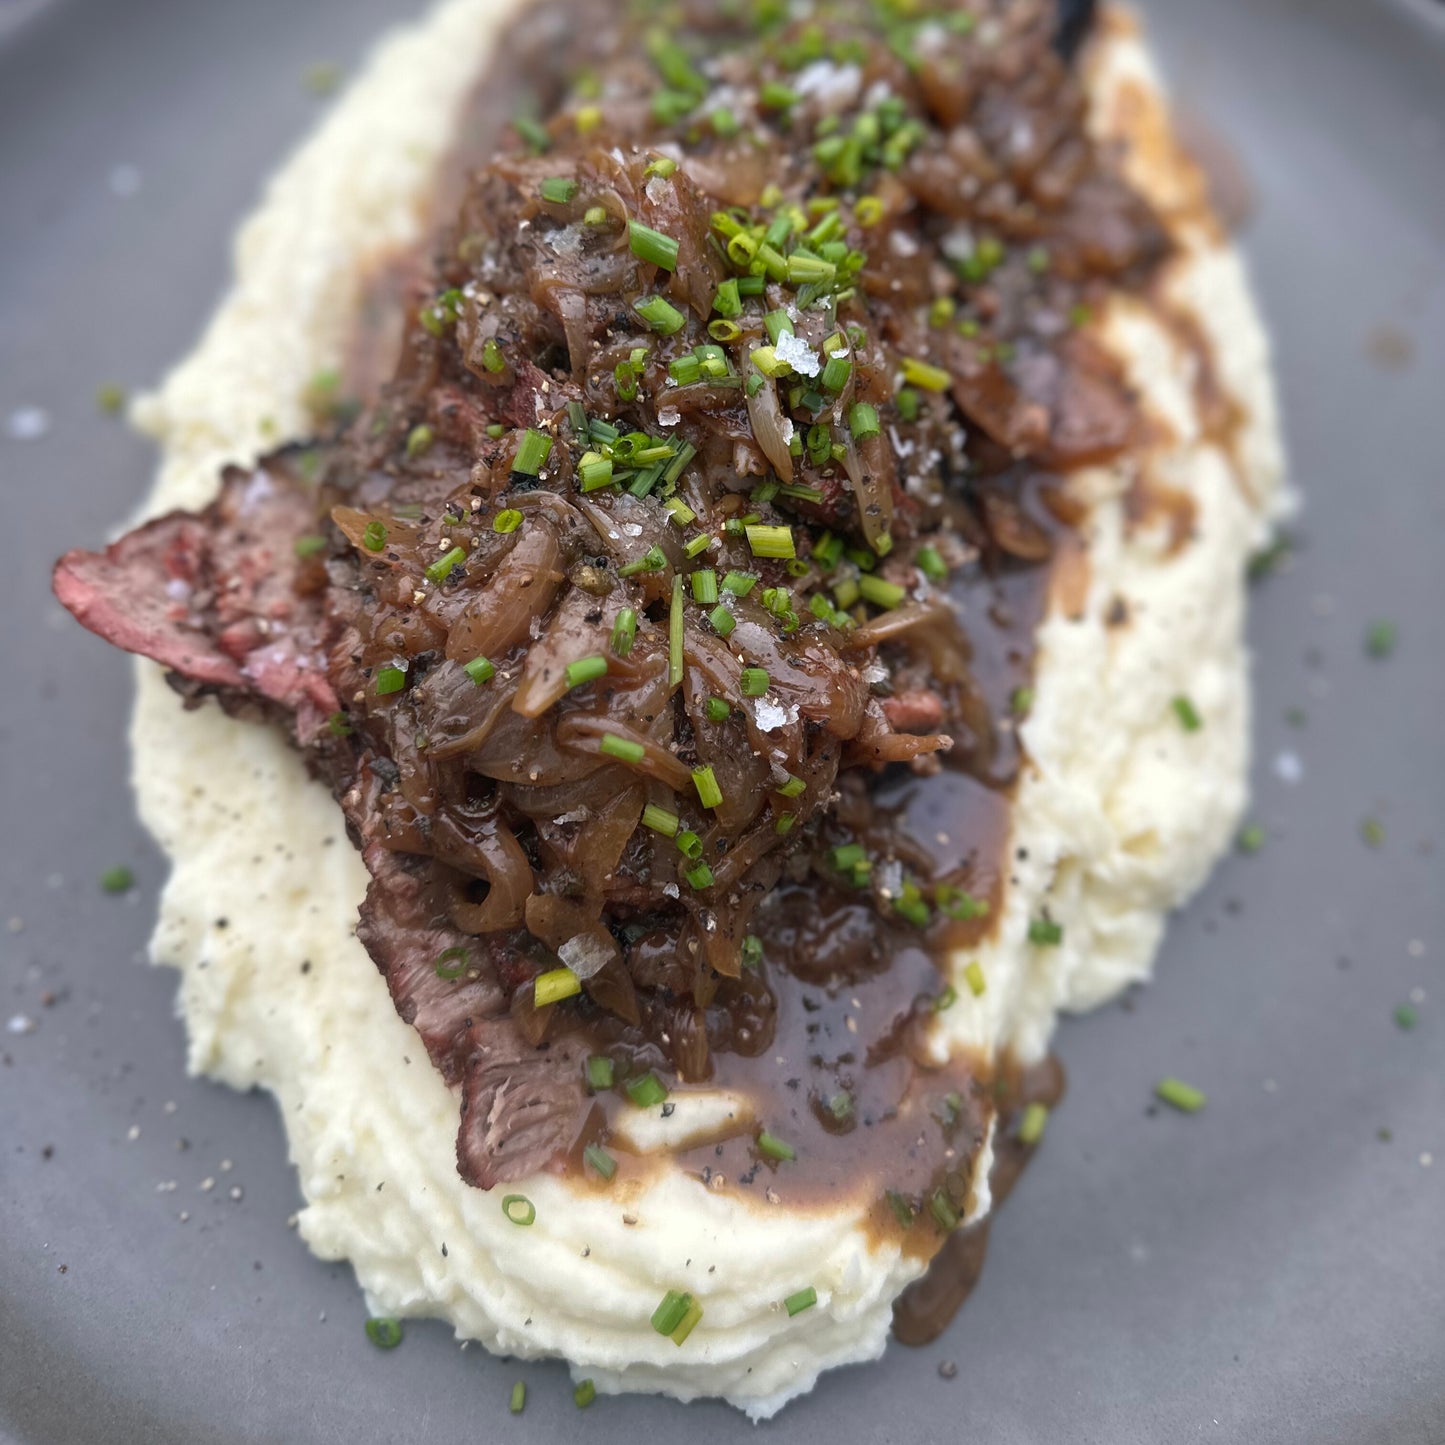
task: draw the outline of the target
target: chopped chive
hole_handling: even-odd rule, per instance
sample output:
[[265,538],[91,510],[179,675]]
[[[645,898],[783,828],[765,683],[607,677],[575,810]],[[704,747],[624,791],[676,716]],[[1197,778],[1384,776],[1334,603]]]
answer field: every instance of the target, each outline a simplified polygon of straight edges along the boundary
[[878,436],[881,430],[877,411],[871,404],[864,402],[856,402],[850,407],[848,417],[850,432],[855,440],[867,440]]
[[623,1088],[634,1105],[641,1108],[653,1107],[664,1102],[667,1097],[667,1089],[651,1071],[639,1077],[628,1081]]
[[699,862],[685,872],[685,876],[690,886],[696,890],[700,890],[713,886],[715,879],[713,872],[707,863]]
[[583,1153],[584,1161],[589,1165],[605,1180],[610,1181],[616,1173],[617,1165],[615,1158],[599,1145],[592,1144],[585,1147]]
[[651,1325],[659,1335],[668,1336],[679,1327],[687,1313],[689,1306],[692,1302],[692,1296],[686,1292],[669,1289],[651,1316]]
[[901,585],[888,582],[874,575],[864,574],[857,580],[860,593],[866,600],[883,609],[891,609],[896,607],[905,599],[906,591]]
[[644,760],[646,753],[643,744],[610,733],[602,734],[599,747],[602,753],[629,763],[638,764]]
[[932,1012],[939,1013],[951,1008],[956,1003],[958,995],[955,987],[948,983],[934,999],[932,1005]]
[[396,1347],[402,1341],[403,1331],[401,1321],[393,1317],[371,1317],[365,1321],[365,1333],[368,1341],[378,1348],[388,1350]]
[[1414,1005],[1409,1003],[1402,1003],[1395,1008],[1393,1015],[1396,1025],[1403,1030],[1407,1031],[1414,1028],[1418,1021],[1418,1012]]
[[830,856],[834,867],[840,871],[848,871],[866,861],[866,851],[862,844],[852,843],[833,847]]
[[958,1212],[945,1190],[941,1188],[934,1192],[929,1201],[929,1211],[941,1229],[946,1233],[956,1228],[959,1222]]
[[608,666],[606,659],[600,655],[591,655],[567,664],[563,674],[569,690],[597,680],[606,674]]
[[691,575],[691,588],[694,600],[704,605],[712,606],[718,599],[717,576],[713,568],[695,570]]
[[1178,695],[1172,699],[1171,706],[1177,717],[1182,728],[1188,732],[1199,731],[1203,725],[1203,720],[1191,699],[1183,695]]
[[505,356],[499,343],[495,338],[488,338],[483,345],[482,360],[485,369],[489,372],[495,374],[502,372],[506,366]]
[[629,577],[640,573],[664,570],[667,564],[666,555],[659,546],[653,544],[642,557],[624,565],[618,569],[618,577]]
[[792,528],[784,525],[748,525],[745,530],[748,543],[754,556],[768,558],[791,558],[796,555]]
[[670,1337],[676,1346],[681,1347],[703,1316],[703,1309],[700,1303],[694,1298],[690,1297],[687,1309],[682,1319],[674,1330],[670,1332]]
[[513,118],[512,124],[518,135],[529,150],[538,155],[545,153],[551,147],[551,138],[545,127],[532,117],[518,115]]
[[578,1409],[588,1408],[594,1401],[596,1397],[596,1387],[594,1382],[590,1377],[578,1383],[575,1387],[573,1393],[574,1403]]
[[405,445],[405,455],[407,459],[412,460],[424,455],[431,447],[435,439],[433,429],[428,425],[423,423],[413,427],[408,434]]
[[783,813],[778,815],[774,826],[776,834],[782,836],[790,832],[796,822],[797,815],[793,813]]
[[1399,630],[1394,622],[1387,620],[1380,620],[1371,624],[1366,635],[1366,651],[1369,656],[1379,659],[1387,657],[1395,650]]
[[1363,840],[1369,847],[1376,848],[1383,846],[1385,839],[1385,830],[1383,825],[1378,819],[1371,817],[1364,820],[1361,825],[1361,835]]
[[524,1227],[532,1225],[536,1217],[535,1206],[527,1196],[520,1194],[511,1194],[503,1197],[501,1204],[502,1211],[509,1221],[516,1225]]
[[779,309],[768,313],[764,317],[764,324],[770,339],[775,345],[783,335],[794,335],[794,325],[786,311]]
[[325,536],[318,534],[307,534],[296,538],[294,545],[294,552],[297,557],[304,560],[318,555],[326,550],[328,544]]
[[1182,1112],[1194,1113],[1200,1110],[1206,1102],[1206,1095],[1200,1090],[1174,1077],[1165,1077],[1156,1084],[1154,1092],[1161,1101]]
[[676,837],[679,829],[680,821],[677,814],[652,804],[646,804],[641,819],[642,825],[653,831],[661,833],[669,837]]
[[915,1219],[914,1211],[909,1201],[896,1191],[890,1190],[885,1192],[885,1199],[899,1224],[905,1229],[911,1228]]
[[715,776],[714,770],[710,765],[694,769],[691,775],[700,801],[705,808],[717,808],[723,802],[723,796]]
[[725,699],[718,697],[710,697],[707,701],[705,708],[705,713],[709,720],[715,722],[724,722],[731,716],[731,706]]
[[687,355],[677,358],[669,363],[669,374],[674,381],[683,386],[694,384],[701,379],[702,371],[701,362],[694,356]]
[[669,271],[675,270],[677,265],[679,244],[676,239],[634,220],[629,220],[629,240],[632,253],[640,259]]
[[654,296],[635,304],[634,308],[651,329],[660,335],[671,336],[681,329],[685,322],[684,315],[663,298],[659,296]]
[[918,358],[905,357],[902,361],[902,369],[905,382],[926,391],[938,393],[948,390],[952,382],[951,374],[944,369]]
[[1010,710],[1015,717],[1025,717],[1032,709],[1035,697],[1034,688],[1022,686],[1013,690],[1010,696]]
[[605,1055],[590,1055],[586,1062],[586,1075],[588,1087],[595,1093],[612,1089],[614,1081],[614,1067],[612,1059]]
[[620,657],[625,657],[630,654],[636,637],[637,619],[635,610],[631,608],[624,608],[619,611],[614,623],[610,640],[610,647],[614,654]]
[[461,977],[466,971],[468,955],[468,950],[460,945],[446,948],[434,961],[434,971],[437,977],[447,981],[453,981]]
[[758,580],[757,575],[736,571],[729,571],[722,580],[721,585],[722,590],[739,597],[745,597],[752,591]]
[[701,857],[703,846],[702,841],[698,834],[690,830],[685,830],[676,835],[676,847],[689,859],[695,861]]
[[820,381],[825,390],[834,393],[841,392],[846,385],[851,374],[852,364],[848,358],[835,355],[829,357],[821,372]]
[[743,668],[740,677],[740,685],[743,695],[749,697],[760,697],[766,693],[770,684],[769,675],[765,669],[754,667]]
[[684,546],[684,554],[690,559],[695,558],[712,546],[713,538],[708,534],[703,533],[691,538]]
[[964,968],[964,978],[972,994],[976,997],[982,996],[986,989],[986,980],[982,965],[975,959]]
[[915,556],[915,563],[926,578],[935,583],[943,581],[947,575],[947,568],[937,550],[929,545],[919,549]]
[[605,208],[599,205],[587,207],[583,216],[583,223],[590,227],[599,227],[605,225],[608,219],[608,214]]
[[464,665],[463,669],[472,681],[477,685],[481,685],[491,680],[495,675],[495,668],[492,662],[484,657],[478,657]]
[[515,531],[522,525],[523,515],[520,510],[513,508],[509,508],[499,511],[493,521],[493,529],[496,534],[508,534]]
[[1023,1111],[1018,1128],[1018,1137],[1021,1142],[1029,1145],[1036,1144],[1042,1137],[1048,1118],[1048,1109],[1042,1103],[1035,1101],[1029,1103]]
[[792,1317],[816,1305],[817,1301],[816,1288],[810,1285],[786,1297],[783,1303],[789,1317]]
[[134,885],[135,879],[132,870],[124,865],[117,865],[103,871],[99,880],[101,889],[106,893],[119,894],[129,891]]
[[1031,920],[1028,927],[1028,940],[1036,946],[1055,946],[1061,943],[1063,938],[1063,925],[1048,918],[1041,917]]
[[722,637],[726,638],[732,633],[736,626],[736,622],[731,612],[724,605],[719,604],[709,612],[708,618],[715,631]]
[[545,972],[537,976],[534,982],[534,1004],[539,1008],[576,995],[581,992],[581,982],[571,968],[563,966]]
[[[696,513],[679,497],[672,497],[667,500],[664,505],[672,520],[679,526],[684,526],[696,520]],[[664,482],[668,478],[664,473]]]
[[792,798],[799,796],[806,790],[806,784],[804,780],[791,774],[785,783],[775,790],[783,797]]
[[683,582],[681,572],[673,575],[669,622],[668,687],[675,688],[683,681],[685,624]]
[[384,548],[388,536],[386,526],[377,519],[369,522],[363,533],[363,545],[368,551],[379,552]]
[[515,1415],[523,1412],[526,1399],[526,1386],[524,1381],[518,1380],[512,1386],[509,1403],[509,1412]]
[[486,433],[488,437],[494,440],[500,439],[505,433],[506,428],[501,423],[491,423],[486,426]]
[[920,398],[917,391],[911,388],[901,388],[895,396],[895,405],[901,420],[908,423],[916,421],[920,412]]
[[567,204],[574,198],[579,188],[579,183],[574,179],[562,177],[548,177],[541,182],[539,190],[542,200],[552,204]]
[[379,695],[386,695],[398,692],[404,688],[406,679],[406,673],[403,669],[392,666],[379,668],[376,675],[375,692]]
[[344,712],[338,710],[328,718],[327,726],[331,735],[335,737],[344,737],[352,734],[353,729]]
[[459,564],[465,560],[466,552],[462,547],[458,546],[452,548],[424,569],[427,580],[437,584],[443,582]]
[[1236,846],[1241,853],[1250,854],[1258,852],[1264,845],[1266,841],[1265,829],[1259,823],[1250,823],[1241,829],[1236,841]]
[[755,969],[761,964],[763,957],[763,947],[761,939],[755,934],[744,935],[740,948],[740,961],[744,968]]
[[512,471],[522,475],[536,477],[549,455],[553,444],[552,438],[529,428],[525,433],[512,464]]
[[763,1129],[757,1137],[757,1144],[760,1152],[770,1158],[780,1161],[792,1161],[796,1159],[796,1150],[792,1145]]
[[580,459],[577,470],[583,492],[598,490],[613,483],[613,463],[611,459],[589,450]]

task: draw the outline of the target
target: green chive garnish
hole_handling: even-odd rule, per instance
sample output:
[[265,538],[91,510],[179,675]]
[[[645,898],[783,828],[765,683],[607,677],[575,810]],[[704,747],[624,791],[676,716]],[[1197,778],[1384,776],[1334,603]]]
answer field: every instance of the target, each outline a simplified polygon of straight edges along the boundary
[[630,654],[636,637],[637,624],[636,611],[631,608],[624,608],[619,611],[611,633],[610,646],[614,654],[620,657],[625,657]]
[[764,951],[761,939],[755,934],[744,935],[740,948],[740,960],[743,968],[756,969],[762,962]]
[[703,846],[700,836],[691,830],[684,830],[676,835],[675,839],[677,848],[689,859],[695,861],[701,857]]
[[460,945],[446,948],[435,960],[434,969],[436,976],[448,981],[453,981],[461,977],[466,971],[468,954],[468,950]]
[[552,204],[567,204],[574,198],[579,188],[579,183],[573,179],[561,177],[548,177],[541,182],[540,193],[542,200]]
[[1015,717],[1024,717],[1031,711],[1035,697],[1034,690],[1030,687],[1022,686],[1013,690],[1010,696],[1010,710]]
[[654,1073],[650,1072],[628,1081],[624,1087],[629,1099],[636,1107],[647,1108],[662,1104],[667,1099],[667,1090]]
[[855,440],[867,440],[878,436],[881,430],[877,411],[871,404],[864,402],[856,402],[849,409],[848,417],[850,432]]
[[294,545],[294,552],[297,557],[304,560],[318,555],[326,550],[328,544],[325,536],[317,534],[307,534],[296,538]]
[[629,220],[629,239],[632,253],[640,259],[669,271],[675,271],[677,263],[679,244],[676,239],[634,220]]
[[103,871],[99,880],[100,886],[105,893],[120,894],[132,889],[135,881],[133,871],[125,865],[117,865]]
[[[506,366],[506,360],[502,349],[496,338],[488,338],[483,345],[482,360],[485,369],[493,375],[502,372]],[[496,435],[500,436],[503,431],[499,428]]]
[[522,1413],[525,1405],[526,1397],[526,1386],[524,1381],[517,1380],[512,1387],[509,1403],[509,1411],[514,1415]]
[[868,601],[881,608],[887,610],[897,607],[905,599],[906,591],[901,585],[888,582],[874,574],[864,574],[858,578],[859,593]]
[[757,1144],[760,1152],[770,1158],[780,1161],[792,1161],[796,1159],[796,1151],[792,1145],[763,1129],[757,1137]]
[[789,1317],[792,1317],[816,1305],[817,1301],[816,1288],[810,1285],[786,1297],[783,1303]]
[[986,988],[986,980],[984,972],[980,963],[975,959],[965,967],[964,978],[972,994],[976,997],[982,996]]
[[609,1181],[614,1177],[617,1167],[616,1160],[601,1146],[594,1144],[585,1147],[583,1153],[584,1161],[589,1165],[605,1180]]
[[740,677],[740,687],[744,696],[753,697],[763,696],[767,692],[770,682],[769,675],[765,669],[754,667],[743,668]]
[[578,462],[577,473],[584,493],[598,490],[613,483],[613,463],[611,459],[589,449]]
[[724,699],[715,696],[709,698],[705,707],[705,713],[709,720],[715,722],[724,722],[731,716],[731,705]]
[[581,992],[581,981],[569,967],[564,966],[538,974],[534,982],[534,1005],[539,1008],[576,995]]
[[684,669],[684,641],[685,627],[683,581],[681,573],[674,573],[669,618],[669,647],[668,686],[674,688],[681,685]]
[[726,638],[732,633],[737,623],[730,611],[724,605],[720,604],[711,610],[708,615],[709,621],[719,636]]
[[478,657],[464,665],[463,669],[475,684],[481,685],[491,680],[495,675],[495,668],[491,661],[484,657]]
[[493,521],[493,529],[496,534],[508,534],[515,531],[521,526],[523,519],[522,511],[512,508],[499,511]]
[[1174,1077],[1166,1077],[1156,1084],[1154,1092],[1159,1099],[1181,1112],[1194,1113],[1201,1109],[1206,1102],[1206,1095],[1200,1090]]
[[553,445],[552,438],[529,428],[524,434],[512,464],[513,473],[534,477],[538,475],[541,467],[548,458]]
[[533,1224],[536,1217],[536,1208],[527,1196],[519,1194],[510,1194],[503,1197],[501,1204],[502,1211],[509,1221],[516,1225],[525,1227]]
[[1395,1008],[1393,1015],[1394,1021],[1399,1028],[1407,1031],[1414,1028],[1418,1021],[1418,1012],[1414,1005],[1409,1003],[1402,1003]]
[[1021,1142],[1028,1145],[1036,1144],[1042,1136],[1048,1119],[1048,1109],[1041,1103],[1035,1101],[1028,1104],[1023,1111],[1018,1128],[1018,1137]]
[[577,1408],[584,1409],[590,1406],[596,1398],[596,1389],[594,1381],[589,1378],[580,1382],[574,1389],[573,1394],[574,1402]]
[[689,1303],[682,1319],[679,1323],[670,1333],[670,1337],[677,1346],[681,1347],[703,1315],[703,1310],[701,1305],[695,1298],[689,1297]]
[[659,546],[653,545],[639,558],[618,568],[618,576],[624,578],[646,572],[661,571],[667,566],[666,555]]
[[424,569],[426,578],[435,584],[439,584],[445,580],[457,566],[465,560],[466,552],[461,546],[455,546]]
[[1398,630],[1394,622],[1387,620],[1379,620],[1370,625],[1366,637],[1366,651],[1369,656],[1379,659],[1387,657],[1393,652],[1397,642]]
[[684,876],[692,888],[699,891],[712,886],[715,881],[715,877],[707,862],[698,862],[686,871]]
[[606,659],[600,655],[591,655],[567,664],[564,673],[564,678],[569,689],[577,688],[605,676],[608,666]]
[[401,1342],[403,1333],[401,1322],[393,1317],[371,1317],[365,1323],[366,1338],[378,1349],[393,1349]]
[[929,545],[919,549],[915,556],[915,563],[926,578],[935,583],[943,581],[947,575],[947,568],[937,550]]
[[705,808],[718,808],[724,799],[711,765],[692,770],[692,778],[700,801]]
[[1258,852],[1264,845],[1266,841],[1265,829],[1259,823],[1251,823],[1242,828],[1236,840],[1236,846],[1241,853],[1250,854]]
[[691,575],[691,587],[694,600],[708,607],[717,603],[718,597],[717,576],[715,571],[711,568],[694,571]]
[[423,423],[413,427],[408,434],[405,445],[405,455],[407,459],[415,459],[425,454],[434,443],[434,432],[430,426]]
[[1179,695],[1172,699],[1171,706],[1184,730],[1188,732],[1194,732],[1200,730],[1203,725],[1203,721],[1193,702],[1187,696]]
[[789,798],[800,796],[806,790],[806,784],[803,779],[790,774],[787,781],[776,790],[780,795]]
[[669,837],[676,837],[680,824],[679,815],[652,804],[646,804],[641,819],[643,826],[653,831],[661,833]]
[[635,765],[641,763],[645,757],[645,749],[642,744],[611,733],[603,734],[600,743],[600,750],[604,754]]
[[947,391],[952,380],[950,373],[944,369],[917,358],[904,357],[902,361],[902,369],[905,381],[912,386],[935,393]]
[[796,555],[792,528],[784,525],[748,525],[745,529],[747,540],[753,555],[757,557],[789,559]]
[[386,526],[378,520],[372,520],[366,527],[363,533],[363,545],[368,551],[379,552],[384,548],[388,536]]
[[635,304],[635,310],[655,333],[666,336],[674,335],[685,323],[684,315],[663,298],[659,296],[654,296]]
[[389,666],[378,669],[376,676],[375,691],[377,695],[387,695],[401,691],[405,687],[406,675],[405,671],[396,667]]
[[1063,925],[1047,918],[1038,918],[1030,921],[1028,929],[1028,940],[1036,946],[1054,946],[1060,944],[1063,938]]
[[692,1296],[686,1292],[675,1290],[669,1290],[656,1308],[651,1318],[652,1328],[661,1335],[670,1336],[682,1322],[692,1301]]
[[934,1192],[929,1201],[929,1210],[940,1228],[946,1233],[956,1228],[959,1222],[958,1212],[945,1190],[940,1188]]

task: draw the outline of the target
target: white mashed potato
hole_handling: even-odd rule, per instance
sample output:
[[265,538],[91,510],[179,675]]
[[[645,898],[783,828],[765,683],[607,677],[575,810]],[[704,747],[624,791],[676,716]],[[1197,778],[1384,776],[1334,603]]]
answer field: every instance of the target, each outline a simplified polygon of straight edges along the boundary
[[[343,833],[339,809],[277,732],[231,720],[214,707],[183,713],[154,664],[141,663],[132,737],[140,813],[173,862],[153,946],[155,960],[179,968],[191,1068],[238,1088],[264,1087],[276,1095],[306,1202],[299,1229],[319,1257],[350,1260],[375,1314],[445,1317],[461,1336],[520,1357],[562,1356],[601,1390],[723,1396],[755,1417],[769,1416],[830,1366],[877,1357],[886,1344],[892,1300],[923,1266],[864,1231],[864,1202],[821,1215],[762,1205],[673,1174],[600,1192],[547,1174],[511,1186],[537,1207],[530,1229],[508,1222],[498,1196],[463,1185],[453,1157],[459,1109],[353,932],[367,874]],[[1243,804],[1249,736],[1242,567],[1284,504],[1267,349],[1236,257],[1199,212],[1195,174],[1172,152],[1155,74],[1131,24],[1113,14],[1090,62],[1095,130],[1129,143],[1133,174],[1187,243],[1169,290],[1212,342],[1219,377],[1246,417],[1228,451],[1203,436],[1193,390],[1195,355],[1140,302],[1119,303],[1099,325],[1171,439],[1151,454],[1078,474],[1070,484],[1089,501],[1087,597],[1054,606],[1040,633],[1034,705],[1023,730],[1030,760],[1014,809],[1015,865],[996,937],[957,961],[959,1004],[941,1016],[938,1053],[965,1045],[1042,1056],[1058,1010],[1092,1007],[1147,973],[1169,910],[1192,894],[1231,835]],[[315,136],[284,165],[238,239],[235,282],[197,349],[136,412],[164,449],[148,513],[206,503],[223,461],[245,461],[308,426],[303,397],[308,378],[340,357],[367,261],[415,242],[462,102],[508,15],[509,0],[450,0],[423,22],[385,43]],[[1165,527],[1125,529],[1123,495],[1139,469],[1192,500],[1197,525],[1187,545],[1171,554]],[[673,1287],[694,1293],[705,1317],[681,1349],[649,1326],[655,1305]],[[664,1124],[654,1111],[631,1130],[641,1148],[746,1101],[698,1098]],[[1059,947],[1030,946],[1027,925],[1044,912],[1064,928]],[[790,1320],[781,1299],[812,1284],[818,1306]],[[1193,700],[1204,726],[1186,732],[1170,704],[1181,693]],[[987,1208],[988,1148],[977,1163],[976,1214]],[[975,999],[960,972],[976,957],[988,984]]]

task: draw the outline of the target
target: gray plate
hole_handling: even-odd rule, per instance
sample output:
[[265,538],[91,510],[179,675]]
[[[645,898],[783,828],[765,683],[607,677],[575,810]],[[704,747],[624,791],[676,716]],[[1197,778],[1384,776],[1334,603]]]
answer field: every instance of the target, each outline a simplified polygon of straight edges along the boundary
[[[1294,567],[1258,590],[1252,619],[1258,698],[1255,812],[1271,836],[1258,856],[1230,860],[1170,934],[1154,987],[1060,1033],[1073,1088],[1039,1159],[998,1221],[982,1287],[938,1345],[833,1375],[768,1431],[791,1442],[1409,1442],[1445,1442],[1445,936],[1438,840],[1445,814],[1445,586],[1438,553],[1445,538],[1445,32],[1424,0],[1153,0],[1146,7],[1183,104],[1244,155],[1260,199],[1248,241],[1275,338],[1296,474],[1309,496]],[[401,0],[185,5],[178,0],[0,0],[0,543],[11,627],[0,699],[5,834],[0,886],[0,1020],[28,1020],[0,1040],[0,1431],[28,1444],[545,1439],[579,1427],[562,1367],[501,1363],[420,1324],[387,1356],[369,1347],[350,1271],[314,1262],[285,1223],[299,1201],[273,1105],[185,1077],[172,978],[141,961],[163,867],[135,821],[124,775],[128,664],[60,617],[46,590],[49,562],[67,544],[98,541],[146,488],[153,456],[91,401],[98,382],[147,383],[188,347],[225,278],[229,236],[267,172],[317,115],[300,77],[315,60],[354,61]],[[743,1419],[723,1406],[601,1399],[584,1420],[599,1443],[686,1431],[697,1444],[750,1437]],[[1207,1088],[1209,1107],[1195,1118],[1149,1109],[1151,1084],[1167,1072]],[[97,875],[117,861],[134,865],[142,888],[123,901],[100,895]],[[1395,656],[1368,660],[1361,637],[1379,616],[1401,623]],[[3,423],[24,405],[49,413],[47,436],[13,441]],[[520,1376],[532,1393],[521,1420],[506,1416],[507,1391]],[[1415,1029],[1399,1029],[1391,1012],[1424,989]],[[1366,816],[1385,824],[1383,847],[1361,841]]]

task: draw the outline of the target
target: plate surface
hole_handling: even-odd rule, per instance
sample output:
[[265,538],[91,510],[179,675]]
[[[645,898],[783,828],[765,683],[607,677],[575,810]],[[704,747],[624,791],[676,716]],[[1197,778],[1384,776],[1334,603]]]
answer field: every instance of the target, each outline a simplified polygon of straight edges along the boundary
[[[997,1223],[981,1288],[938,1344],[834,1375],[764,1430],[790,1442],[1030,1442],[1436,1442],[1445,1440],[1445,595],[1445,27],[1430,0],[1152,0],[1144,6],[1183,110],[1242,159],[1257,199],[1246,237],[1277,351],[1294,471],[1307,499],[1292,565],[1257,589],[1252,618],[1257,698],[1254,814],[1270,835],[1261,853],[1229,860],[1171,931],[1154,986],[1059,1033],[1072,1088],[1039,1158]],[[693,1445],[752,1438],[744,1419],[721,1405],[602,1399],[578,1421],[564,1370],[461,1353],[441,1326],[411,1325],[402,1349],[380,1356],[363,1338],[363,1304],[347,1269],[312,1261],[286,1222],[299,1201],[272,1103],[185,1077],[172,973],[147,969],[142,954],[164,868],[134,818],[124,773],[129,664],[65,620],[47,594],[49,562],[67,545],[99,541],[147,488],[152,454],[93,402],[100,382],[145,386],[189,346],[226,278],[229,236],[270,168],[317,117],[302,76],[318,60],[353,66],[372,37],[410,7],[396,0],[189,6],[178,0],[0,0],[0,545],[12,632],[0,705],[6,833],[0,863],[0,1296],[0,1438],[41,1445],[504,1439],[540,1442],[583,1427],[598,1444],[686,1432]],[[1166,1072],[1200,1084],[1210,1104],[1194,1118],[1150,1110],[1150,1087]],[[101,894],[98,875],[117,862],[133,866],[141,887],[123,899]],[[1376,618],[1399,622],[1395,654],[1371,660],[1363,636]],[[1420,989],[1417,1026],[1402,1030],[1392,1012]],[[517,1377],[531,1392],[520,1420],[505,1413]],[[1384,824],[1379,847],[1361,837],[1367,817]]]

